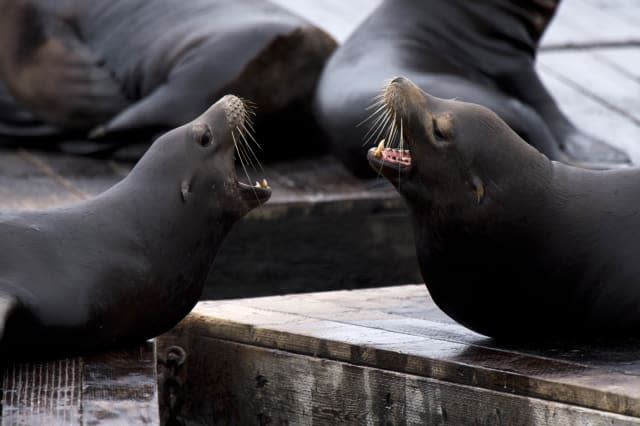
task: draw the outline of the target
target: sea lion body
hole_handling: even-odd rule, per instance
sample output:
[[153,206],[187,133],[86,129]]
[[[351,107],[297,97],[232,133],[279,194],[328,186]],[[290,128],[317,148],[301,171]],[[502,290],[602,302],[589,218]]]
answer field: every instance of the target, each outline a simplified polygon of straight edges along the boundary
[[0,20],[0,77],[18,102],[44,121],[61,129],[101,137],[114,133],[144,129],[163,129],[176,127],[193,119],[216,99],[229,91],[262,105],[260,111],[265,116],[280,114],[292,105],[307,103],[324,62],[336,45],[331,37],[302,19],[267,1],[241,0],[196,0],[185,2],[169,0],[99,0],[88,2],[73,0],[1,0],[0,7],[4,12]]
[[[440,99],[426,94],[408,80],[400,78],[390,83],[385,92],[385,101],[403,124],[406,150],[400,154],[378,149],[367,154],[371,165],[391,180],[406,200],[411,213],[420,267],[429,291],[437,305],[452,318],[471,329],[488,336],[509,339],[534,339],[614,337],[634,337],[640,330],[640,265],[636,260],[640,245],[640,169],[598,171],[579,168],[552,161],[528,145],[490,110],[477,105]],[[390,157],[404,158],[402,165]]]
[[[194,121],[170,132],[158,139],[124,180],[93,199],[76,204],[42,211],[4,212],[0,213],[0,242],[3,254],[0,258],[0,305],[4,328],[1,351],[11,354],[74,353],[130,344],[166,331],[186,315],[197,301],[218,247],[234,222],[269,196],[269,189],[248,187],[236,181],[233,157],[234,143],[231,136],[245,112],[241,101],[234,97],[225,97]],[[208,137],[207,145],[200,142]]]
[[404,75],[432,95],[448,99],[454,98],[483,105],[493,110],[524,139],[552,159],[597,162],[627,162],[626,155],[578,131],[561,111],[540,80],[534,67],[536,50],[541,36],[557,9],[557,1],[523,0],[488,0],[483,2],[426,0],[385,0],[372,14],[331,57],[321,76],[315,102],[316,114],[336,151],[346,164],[359,175],[371,173],[363,158],[369,141],[368,126],[360,125],[371,112],[366,110],[380,90],[381,83],[396,75]]

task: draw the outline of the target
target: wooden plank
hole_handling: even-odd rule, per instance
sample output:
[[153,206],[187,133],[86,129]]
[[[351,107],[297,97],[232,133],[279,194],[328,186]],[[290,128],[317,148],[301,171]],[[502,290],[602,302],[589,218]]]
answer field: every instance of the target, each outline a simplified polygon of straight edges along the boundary
[[[624,150],[628,153],[635,164],[640,164],[640,147],[638,143],[640,139],[640,126],[630,118],[627,112],[616,106],[617,99],[613,97],[606,99],[606,91],[602,88],[609,83],[600,84],[597,80],[592,88],[586,82],[580,82],[579,74],[585,74],[578,68],[571,76],[561,69],[545,67],[544,62],[549,52],[540,56],[540,72],[543,82],[558,101],[561,108],[580,129],[604,140]],[[603,79],[617,78],[615,72],[610,72],[602,76]],[[631,92],[637,87],[637,81],[626,88]],[[630,82],[629,78],[623,78],[619,82]]]
[[4,368],[2,384],[2,416],[0,420],[1,425],[92,425],[103,424],[160,425],[159,419],[155,343],[150,341],[134,349],[110,352],[86,357],[37,362],[22,362],[10,363]]
[[11,364],[5,369],[3,380],[2,415],[1,424],[6,425],[51,425],[78,424],[81,416],[81,375],[83,362],[81,358],[73,358],[46,362],[30,363],[19,363]]
[[0,207],[15,209],[38,209],[71,202],[81,199],[78,193],[73,193],[66,185],[64,179],[60,180],[58,176],[35,158],[26,150],[0,149]]
[[576,88],[590,96],[609,109],[623,115],[637,125],[640,125],[640,106],[637,101],[637,97],[640,93],[640,82],[631,76],[623,73],[605,63],[602,59],[591,51],[582,51],[564,52],[547,52],[539,58],[540,66],[559,77],[574,84]]
[[104,191],[114,185],[127,175],[134,163],[127,163],[115,160],[105,160],[81,156],[71,155],[62,153],[30,151],[30,155],[36,160],[41,162],[51,169],[52,173],[67,181],[69,186],[72,187],[74,192],[84,199],[90,198]]
[[423,286],[404,286],[390,288],[334,292],[200,303],[181,325],[171,333],[176,336],[188,336],[192,339],[207,337],[247,344],[375,368],[415,375],[501,392],[542,399],[598,410],[640,417],[640,344],[614,347],[564,345],[532,347],[508,347],[476,334],[454,323],[436,308]]
[[144,425],[160,425],[159,414],[157,371],[156,366],[156,350],[154,341],[149,341],[136,348],[94,355],[85,359],[82,380],[82,425],[111,424]]
[[600,60],[604,62],[604,63],[638,82],[640,79],[640,48],[636,47],[621,47],[623,48],[607,49],[599,49],[594,52]]
[[640,36],[637,31],[638,19],[630,19],[631,15],[637,17],[640,12],[640,5],[636,2],[629,2],[625,0],[616,0],[608,1],[609,7],[604,7],[603,3],[596,0],[563,0],[555,18],[542,40],[543,48],[575,47],[597,45],[622,44],[637,44],[640,40]]
[[552,424],[575,425],[639,425],[640,419],[534,398],[526,397],[412,375],[398,373],[379,369],[210,338],[189,339],[187,367],[191,373],[184,380],[182,391],[188,397],[181,413],[181,420],[201,424],[440,424],[466,425],[489,424],[528,425]]

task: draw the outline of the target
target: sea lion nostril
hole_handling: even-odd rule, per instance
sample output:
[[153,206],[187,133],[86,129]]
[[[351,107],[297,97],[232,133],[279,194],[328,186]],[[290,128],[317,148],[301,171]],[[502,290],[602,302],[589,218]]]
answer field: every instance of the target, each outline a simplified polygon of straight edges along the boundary
[[395,83],[397,84],[402,83],[406,80],[405,78],[400,76],[401,77],[396,77],[392,79],[391,83]]

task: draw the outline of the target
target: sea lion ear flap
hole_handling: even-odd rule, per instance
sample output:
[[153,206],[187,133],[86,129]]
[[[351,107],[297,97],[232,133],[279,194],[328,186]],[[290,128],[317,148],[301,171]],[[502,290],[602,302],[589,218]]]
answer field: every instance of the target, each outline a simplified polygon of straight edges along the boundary
[[485,196],[485,186],[481,179],[475,175],[474,175],[471,180],[471,185],[472,185],[476,195],[476,201],[478,205],[481,204]]

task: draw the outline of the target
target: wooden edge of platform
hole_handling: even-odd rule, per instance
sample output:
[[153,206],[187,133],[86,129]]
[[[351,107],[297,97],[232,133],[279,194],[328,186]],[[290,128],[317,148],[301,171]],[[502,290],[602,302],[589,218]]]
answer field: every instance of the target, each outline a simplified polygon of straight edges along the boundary
[[[478,335],[473,344],[446,331],[459,326],[452,324],[395,316],[375,307],[388,304],[390,299],[423,297],[426,304],[428,296],[424,286],[402,286],[369,290],[345,291],[215,302],[200,302],[189,316],[168,334],[173,339],[216,339],[295,354],[417,376],[504,393],[536,398],[629,416],[640,417],[640,377],[613,370],[495,348],[484,344],[485,339]],[[366,309],[350,309],[331,302],[332,297],[348,305],[344,300],[365,301]],[[286,312],[284,306],[296,306],[302,313]],[[405,327],[394,330],[385,329],[399,324]]]
[[183,408],[182,419],[199,423],[215,422],[221,424],[308,424],[310,419],[321,424],[444,424],[467,425],[490,424],[635,425],[640,424],[640,419],[548,400],[523,396],[411,374],[393,371],[215,338],[190,336],[185,346],[189,354],[188,362],[189,374],[184,376],[183,391],[189,397]]

